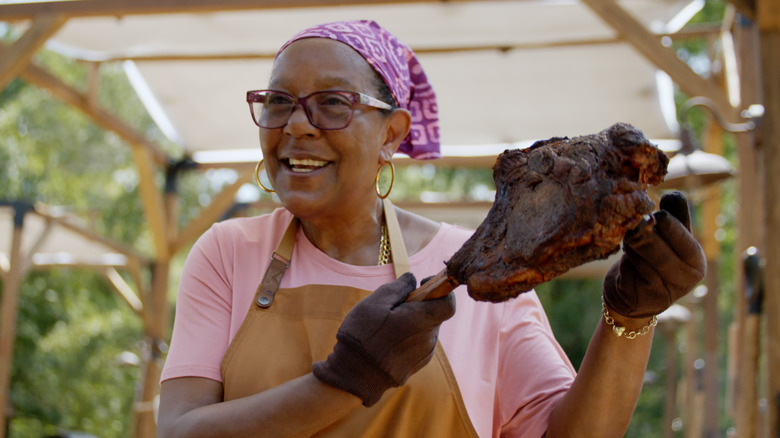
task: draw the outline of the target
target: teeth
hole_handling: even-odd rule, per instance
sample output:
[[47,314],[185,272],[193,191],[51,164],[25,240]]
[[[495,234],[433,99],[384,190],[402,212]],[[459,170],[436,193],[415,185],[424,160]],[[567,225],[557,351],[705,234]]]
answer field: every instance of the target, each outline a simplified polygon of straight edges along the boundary
[[316,160],[310,159],[297,159],[291,158],[288,160],[292,171],[302,173],[307,172],[311,172],[317,168],[325,166],[327,163],[327,161]]
[[290,165],[297,166],[310,166],[321,167],[328,163],[327,162],[318,160],[308,159],[298,159],[290,158],[289,161]]

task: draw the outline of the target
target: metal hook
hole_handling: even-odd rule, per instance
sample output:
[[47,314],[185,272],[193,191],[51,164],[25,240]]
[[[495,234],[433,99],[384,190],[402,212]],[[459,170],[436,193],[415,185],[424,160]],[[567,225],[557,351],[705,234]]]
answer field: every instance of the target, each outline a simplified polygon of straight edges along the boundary
[[756,127],[756,123],[753,120],[763,116],[763,105],[752,105],[747,109],[742,111],[740,115],[749,121],[741,123],[731,123],[725,120],[717,110],[714,102],[709,98],[701,96],[697,96],[689,99],[682,106],[680,112],[680,119],[684,120],[687,113],[692,107],[699,106],[703,106],[710,110],[713,115],[720,126],[725,130],[732,133],[753,131]]

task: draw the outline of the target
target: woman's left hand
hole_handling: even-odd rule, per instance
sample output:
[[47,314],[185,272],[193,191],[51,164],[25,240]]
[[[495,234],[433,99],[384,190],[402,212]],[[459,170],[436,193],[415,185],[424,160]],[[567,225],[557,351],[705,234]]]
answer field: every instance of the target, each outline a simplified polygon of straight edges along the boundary
[[681,192],[670,192],[662,196],[660,203],[660,210],[653,214],[655,223],[650,230],[638,228],[627,234],[623,243],[624,253],[620,260],[611,267],[605,278],[603,290],[605,304],[611,310],[626,317],[637,318],[647,317],[661,313],[686,294],[703,279],[706,271],[706,259],[701,246],[690,232],[690,215],[687,200]]

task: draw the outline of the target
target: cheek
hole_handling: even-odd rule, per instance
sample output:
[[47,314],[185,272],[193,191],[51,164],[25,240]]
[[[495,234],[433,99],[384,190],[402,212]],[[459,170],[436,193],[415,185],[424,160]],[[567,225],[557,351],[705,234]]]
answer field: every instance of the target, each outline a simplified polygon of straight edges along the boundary
[[273,130],[259,129],[259,135],[258,135],[261,148],[265,156],[265,152],[268,151],[273,143],[274,136]]
[[259,135],[260,144],[262,155],[264,170],[269,177],[273,177],[276,173],[276,167],[278,164],[275,158],[275,151],[278,141],[274,140],[278,137],[278,135],[267,130],[261,129]]
[[369,159],[374,161],[378,164],[385,136],[383,134],[385,128],[381,120],[376,119],[375,114],[365,115],[367,114],[361,114],[359,119],[357,112],[353,119],[354,127],[349,133],[351,140],[351,144],[360,150],[353,152],[363,159]]

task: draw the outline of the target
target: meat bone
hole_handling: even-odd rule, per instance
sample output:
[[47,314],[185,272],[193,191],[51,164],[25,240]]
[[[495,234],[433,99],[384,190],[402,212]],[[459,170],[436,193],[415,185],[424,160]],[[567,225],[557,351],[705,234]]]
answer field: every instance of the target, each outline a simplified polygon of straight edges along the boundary
[[599,133],[571,138],[558,137],[537,142],[529,148],[508,150],[498,156],[493,168],[497,194],[491,210],[472,236],[446,263],[446,267],[410,294],[407,302],[443,297],[462,284],[467,284],[469,294],[474,299],[497,302],[512,298],[581,264],[606,257],[618,251],[626,233],[641,227],[649,233],[654,222],[650,216],[655,206],[646,191],[647,186],[659,184],[667,172],[668,157],[645,138],[642,132],[629,124],[617,123]]
[[447,295],[461,284],[455,279],[447,274],[447,269],[445,268],[434,276],[429,279],[418,288],[410,293],[406,301],[419,301],[439,298]]
[[[447,267],[430,278],[426,278],[421,286],[410,293],[406,301],[409,302],[429,300],[443,297],[450,293],[461,284],[458,280],[447,274]],[[641,223],[635,228],[633,232],[637,232],[650,233],[655,222],[654,216],[649,215],[644,215]]]

